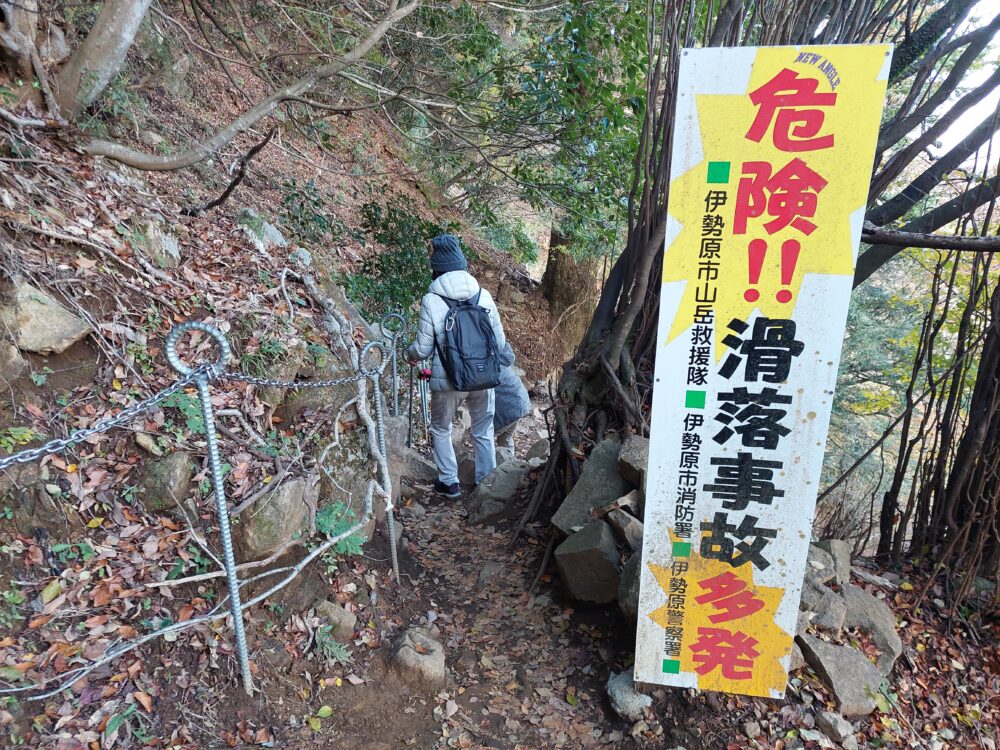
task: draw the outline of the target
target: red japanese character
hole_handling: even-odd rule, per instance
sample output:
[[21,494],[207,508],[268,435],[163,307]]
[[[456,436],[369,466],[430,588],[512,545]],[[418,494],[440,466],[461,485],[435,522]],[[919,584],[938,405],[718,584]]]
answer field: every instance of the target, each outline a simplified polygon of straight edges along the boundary
[[763,226],[770,235],[790,225],[808,236],[816,229],[816,225],[807,219],[815,216],[818,204],[818,194],[828,185],[827,181],[809,167],[800,158],[796,158],[772,175],[770,163],[764,162],[744,162],[743,175],[738,184],[734,222],[734,234],[745,234],[748,219],[760,217],[765,214],[774,218]]
[[714,623],[726,622],[748,616],[758,611],[764,607],[764,601],[756,598],[751,591],[747,590],[747,583],[731,572],[727,571],[710,579],[698,582],[698,586],[708,592],[695,598],[696,602],[700,604],[711,603],[714,609],[723,611],[719,613],[709,616],[709,620]]
[[795,71],[785,68],[769,81],[750,94],[750,99],[758,108],[757,114],[745,137],[759,143],[773,122],[773,143],[778,149],[788,152],[814,151],[834,147],[834,134],[829,134],[817,137],[826,115],[822,110],[809,107],[828,107],[836,104],[837,93],[817,93],[819,79],[800,77]]
[[741,632],[732,632],[724,629],[710,628],[698,628],[698,641],[689,646],[693,654],[693,660],[699,663],[694,670],[700,675],[706,675],[720,667],[724,678],[732,680],[746,680],[752,678],[753,660],[760,655],[755,647],[759,641]]

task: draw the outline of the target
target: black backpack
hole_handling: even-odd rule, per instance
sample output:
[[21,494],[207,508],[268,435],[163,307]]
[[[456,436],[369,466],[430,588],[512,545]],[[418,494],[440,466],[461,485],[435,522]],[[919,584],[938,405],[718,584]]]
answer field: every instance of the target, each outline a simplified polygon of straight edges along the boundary
[[449,309],[445,319],[443,343],[435,341],[445,372],[455,389],[462,392],[484,390],[496,387],[500,381],[500,360],[496,339],[487,309],[479,306],[481,290],[474,297],[464,301],[458,301],[439,295],[446,303]]

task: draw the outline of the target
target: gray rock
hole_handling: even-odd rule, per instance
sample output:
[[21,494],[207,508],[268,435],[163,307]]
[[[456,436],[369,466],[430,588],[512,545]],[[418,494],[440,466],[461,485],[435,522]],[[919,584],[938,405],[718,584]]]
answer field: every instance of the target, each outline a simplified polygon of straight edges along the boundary
[[789,667],[789,673],[797,671],[806,665],[806,663],[800,647],[797,642],[793,642]]
[[46,293],[29,284],[21,283],[13,290],[8,304],[0,308],[0,320],[11,334],[14,345],[21,350],[39,354],[56,354],[61,353],[90,333],[91,327]]
[[416,688],[432,690],[443,687],[446,680],[445,653],[442,645],[420,628],[411,628],[404,633],[395,644],[390,661],[393,671],[409,685]]
[[812,622],[818,629],[831,633],[839,633],[845,624],[846,605],[842,597],[831,590],[818,584],[812,583],[807,580],[803,586],[800,608],[815,614]]
[[163,457],[163,451],[158,445],[154,436],[145,432],[136,432],[136,441],[137,445],[147,452],[154,456],[159,457]]
[[325,600],[315,604],[316,615],[325,621],[325,624],[330,625],[333,636],[338,640],[345,643],[349,641],[353,635],[357,620],[357,616],[338,603]]
[[902,652],[902,642],[896,630],[896,618],[887,604],[867,591],[853,586],[844,586],[842,593],[846,606],[845,627],[865,630],[870,633],[881,654],[878,661],[878,667],[883,675],[888,675]]
[[40,51],[42,58],[54,64],[58,64],[69,58],[72,50],[66,39],[63,31],[60,26],[48,21],[46,37],[41,46]]
[[483,565],[478,578],[478,585],[483,586],[503,571],[505,567],[504,563],[496,561],[488,561]]
[[636,690],[634,680],[634,668],[620,674],[612,672],[608,680],[606,687],[612,707],[621,717],[632,721],[637,721],[643,718],[644,710],[652,705],[652,698]]
[[171,233],[159,222],[151,221],[141,226],[137,235],[137,241],[141,248],[153,261],[160,268],[173,268],[179,265],[181,258],[180,246],[176,237]]
[[874,711],[877,705],[874,696],[878,693],[883,677],[879,670],[862,654],[849,646],[834,645],[809,635],[802,635],[797,637],[804,657],[809,665],[831,689],[837,701],[840,712],[847,717],[865,716]]
[[618,472],[618,462],[620,447],[617,441],[612,439],[605,439],[594,448],[584,466],[579,479],[552,518],[552,524],[568,536],[575,527],[582,527],[591,520],[589,513],[591,509],[605,505],[629,492],[630,487]]
[[423,483],[432,483],[438,479],[437,469],[433,463],[427,459],[415,449],[403,446],[401,453],[401,476],[413,481]]
[[854,733],[853,725],[840,714],[828,711],[824,711],[819,713],[816,718],[816,725],[824,734],[836,743],[842,743],[849,737],[853,737]]
[[394,506],[398,506],[402,495],[402,473],[403,469],[402,456],[406,443],[407,417],[401,415],[399,416],[385,418],[385,430],[387,457],[387,461],[392,489],[391,494]]
[[308,528],[309,510],[308,498],[315,507],[317,493],[313,482],[305,478],[299,477],[284,482],[261,498],[251,510],[243,515],[237,528],[240,541],[246,555],[254,559],[266,557]]
[[758,721],[751,720],[744,723],[743,726],[744,735],[749,739],[754,739],[760,737],[762,733],[761,725]]
[[533,465],[529,462],[514,460],[499,466],[481,481],[465,502],[465,507],[469,515],[469,521],[473,523],[483,523],[494,520],[505,512],[509,503],[514,497],[521,483]]
[[572,597],[581,601],[604,603],[617,599],[620,579],[617,545],[613,533],[608,525],[602,521],[593,521],[564,541],[555,549],[555,560],[563,581]]
[[188,497],[191,486],[191,479],[194,466],[192,459],[186,452],[179,451],[165,458],[146,465],[143,478],[139,484],[139,492],[143,506],[150,514],[175,513],[178,503],[185,503],[185,510],[192,511]]
[[[316,507],[319,512],[328,504],[342,503],[351,514],[353,520],[360,520],[364,514],[364,503],[370,479],[377,476],[377,466],[369,451],[367,429],[361,427],[345,432],[341,432],[339,444],[326,451],[323,465],[333,470],[320,472],[319,497]],[[372,517],[358,534],[371,540],[377,525],[385,522],[385,502],[376,495],[373,499]],[[392,467],[390,467],[390,479],[392,479]]]
[[17,378],[21,376],[26,368],[27,364],[20,354],[17,348],[8,341],[4,339],[0,339],[0,380],[9,384],[14,382]]
[[475,460],[471,457],[465,457],[459,463],[458,478],[461,485],[467,487],[471,487],[475,485],[476,471]]
[[638,620],[639,596],[641,565],[641,552],[636,551],[628,560],[622,568],[618,594],[618,604],[622,614],[631,622]]
[[169,94],[175,98],[184,99],[190,98],[192,94],[191,89],[187,82],[187,77],[192,67],[192,58],[187,55],[181,55],[175,62],[163,71],[162,84]]
[[280,231],[273,225],[266,221],[252,208],[243,208],[240,213],[237,220],[245,235],[259,252],[268,255],[273,248],[286,248],[289,244]]
[[819,547],[829,554],[833,559],[836,574],[834,580],[838,586],[844,586],[850,584],[851,570],[851,547],[845,542],[841,540],[832,539],[818,542],[815,546]]
[[625,440],[621,447],[618,462],[619,470],[622,476],[635,487],[641,487],[643,483],[643,476],[647,469],[649,453],[649,439],[630,434]]
[[616,509],[607,514],[607,521],[623,541],[633,550],[638,550],[642,547],[643,533],[643,523],[633,516],[621,509]]
[[[283,344],[284,352],[262,372],[264,377],[288,382],[296,380],[304,368],[308,355],[308,349],[306,343],[300,339],[294,339]],[[275,386],[267,386],[259,389],[258,397],[261,402],[273,410],[283,402],[287,392],[286,388]],[[387,422],[387,439],[389,434]]]
[[834,558],[826,551],[815,544],[811,544],[809,548],[804,580],[819,585],[825,584],[837,577]]
[[165,139],[154,131],[150,130],[145,130],[140,132],[139,139],[143,144],[148,146],[151,148],[158,148],[166,143]]
[[502,446],[497,446],[495,453],[496,466],[500,466],[511,461],[515,460],[515,452],[513,448]]
[[537,459],[547,460],[549,456],[551,447],[550,441],[546,438],[539,438],[529,449],[526,454],[525,458],[528,459],[539,458]]

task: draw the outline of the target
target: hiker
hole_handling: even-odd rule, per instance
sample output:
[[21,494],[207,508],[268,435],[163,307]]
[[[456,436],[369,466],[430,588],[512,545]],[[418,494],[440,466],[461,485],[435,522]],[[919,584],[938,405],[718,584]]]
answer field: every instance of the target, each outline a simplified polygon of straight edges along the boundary
[[476,464],[475,479],[477,484],[496,467],[494,431],[495,387],[500,381],[500,352],[506,348],[506,339],[497,308],[492,297],[467,270],[467,261],[455,235],[443,234],[433,238],[430,260],[433,277],[428,293],[422,298],[417,335],[406,356],[411,366],[433,355],[431,381],[431,432],[434,458],[438,473],[434,488],[437,493],[452,498],[461,496],[457,461],[451,437],[453,418],[460,403],[466,400],[471,416],[471,428]]
[[508,340],[500,355],[501,369],[500,382],[495,389],[495,408],[494,421],[495,441],[499,449],[509,449],[513,458],[515,432],[519,420],[529,414],[531,410],[530,396],[521,379],[513,369],[515,356]]

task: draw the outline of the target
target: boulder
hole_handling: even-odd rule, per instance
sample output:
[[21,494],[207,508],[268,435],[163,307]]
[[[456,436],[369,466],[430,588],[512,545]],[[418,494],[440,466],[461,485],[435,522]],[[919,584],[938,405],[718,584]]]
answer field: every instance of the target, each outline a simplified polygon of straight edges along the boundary
[[413,481],[423,483],[434,483],[438,478],[438,473],[435,465],[416,450],[412,448],[404,446],[401,456],[402,470],[402,476]]
[[474,487],[476,484],[476,468],[474,458],[467,456],[459,461],[458,478],[461,485],[467,487]]
[[593,521],[564,541],[555,549],[555,560],[562,579],[572,597],[581,601],[604,603],[614,601],[617,597],[620,584],[619,559],[617,545],[611,528],[602,521]]
[[831,689],[837,701],[840,712],[846,717],[857,717],[869,715],[877,706],[874,696],[878,693],[883,678],[881,672],[862,654],[849,646],[841,646],[825,642],[811,635],[800,635],[797,640],[807,663]]
[[495,461],[497,466],[500,466],[511,461],[515,460],[515,452],[514,448],[502,446],[497,446],[495,453]]
[[60,26],[52,22],[46,23],[46,37],[43,41],[39,50],[42,58],[53,64],[58,64],[68,59],[72,51],[63,31]]
[[192,58],[186,54],[178,57],[176,61],[164,68],[161,78],[162,85],[173,98],[186,100],[192,97],[192,91],[187,82],[187,77],[192,67]]
[[[180,246],[176,237],[171,233],[159,222],[151,221],[141,226],[136,236],[136,242],[141,248],[153,261],[160,268],[174,268],[179,265],[181,258]],[[150,132],[149,135],[156,135]]]
[[844,600],[832,590],[820,585],[806,581],[803,586],[800,604],[800,608],[815,615],[812,622],[819,630],[835,634],[840,632],[845,623],[846,607]]
[[[284,381],[295,381],[304,367],[308,356],[308,349],[304,341],[300,339],[294,339],[282,345],[285,352],[267,367],[265,372],[259,373],[268,378]],[[261,402],[273,410],[281,404],[285,397],[288,389],[278,386],[268,386],[259,388],[258,397]]]
[[8,384],[12,383],[22,375],[27,366],[27,364],[20,354],[17,348],[8,341],[0,338],[0,381],[4,382]]
[[61,353],[91,332],[90,326],[46,293],[26,283],[17,284],[10,297],[9,303],[0,309],[0,320],[10,333],[15,346],[21,350],[44,355]]
[[570,535],[575,528],[582,527],[590,521],[590,510],[605,505],[629,492],[630,488],[626,481],[619,473],[618,468],[620,447],[617,441],[609,438],[602,441],[593,449],[583,468],[579,479],[552,518],[552,522],[563,534]]
[[237,527],[239,539],[246,556],[253,559],[263,558],[272,554],[283,545],[308,529],[310,504],[315,507],[318,493],[314,483],[310,479],[299,477],[283,482],[264,496],[240,518],[240,523]]
[[494,520],[505,512],[509,503],[515,495],[522,481],[533,466],[531,462],[514,460],[499,466],[479,483],[464,503],[471,523],[483,523]]
[[635,622],[638,618],[640,581],[641,567],[641,551],[637,551],[628,560],[622,568],[618,594],[618,605],[623,615],[629,620]]
[[165,139],[163,138],[153,130],[145,130],[140,132],[139,139],[143,144],[152,148],[158,148],[166,143]]
[[[378,465],[369,450],[367,429],[359,424],[356,428],[341,432],[339,443],[324,452],[322,464],[325,469],[320,471],[318,511],[330,503],[339,504],[349,511],[353,520],[360,520],[364,514],[364,505],[370,481],[378,476]],[[358,533],[366,539],[371,539],[377,524],[385,524],[385,503],[377,493],[373,497],[372,516],[367,525]],[[390,463],[390,480],[393,480],[393,468]],[[390,443],[387,434],[387,449]]]
[[848,738],[854,736],[854,729],[850,722],[839,714],[828,711],[823,711],[818,714],[816,718],[816,726],[821,731],[830,739],[839,744],[843,744]]
[[643,718],[644,710],[652,705],[652,698],[636,690],[634,679],[634,668],[621,673],[611,673],[606,688],[612,707],[618,715],[631,721],[637,721]]
[[444,686],[446,679],[445,654],[442,645],[420,628],[410,628],[398,639],[391,654],[390,663],[393,670],[401,679],[412,687],[431,690],[439,689]]
[[843,588],[842,593],[846,608],[844,626],[850,628],[859,628],[870,633],[881,654],[878,661],[878,667],[883,675],[888,675],[903,650],[901,640],[896,630],[896,617],[886,603],[865,590],[849,585]]
[[139,484],[139,491],[142,504],[149,514],[171,513],[176,511],[178,503],[185,503],[184,507],[189,513],[194,509],[188,497],[191,486],[191,479],[194,468],[193,460],[186,452],[178,451],[163,459],[147,464],[143,478]]
[[528,450],[525,457],[527,459],[531,459],[535,458],[543,460],[547,460],[549,456],[551,448],[550,441],[546,438],[539,438]]
[[805,581],[819,585],[826,584],[836,577],[835,559],[825,550],[815,544],[810,544],[805,573]]
[[647,470],[649,453],[649,439],[631,434],[625,440],[621,447],[618,459],[619,474],[635,487],[641,487],[643,483],[643,476]]
[[402,495],[402,474],[403,466],[401,458],[406,445],[407,416],[400,415],[393,417],[385,417],[385,431],[388,468],[392,485],[392,498],[394,506],[398,506]]
[[794,672],[807,665],[801,649],[797,642],[793,642],[789,666],[789,673]]
[[273,225],[266,221],[252,208],[243,208],[240,213],[237,220],[240,227],[253,246],[261,253],[270,255],[270,251],[275,248],[282,249],[287,247],[288,243],[280,231]]
[[321,618],[325,623],[331,627],[331,631],[334,638],[342,642],[346,643],[352,638],[357,620],[357,616],[338,603],[326,600],[316,603],[315,609],[317,617]]
[[607,514],[607,521],[622,540],[633,550],[638,550],[642,547],[643,533],[643,523],[633,516],[621,509],[616,509]]
[[815,545],[830,555],[834,561],[835,575],[834,582],[840,586],[845,586],[850,583],[851,571],[851,547],[845,542],[841,540],[831,539],[820,541]]

